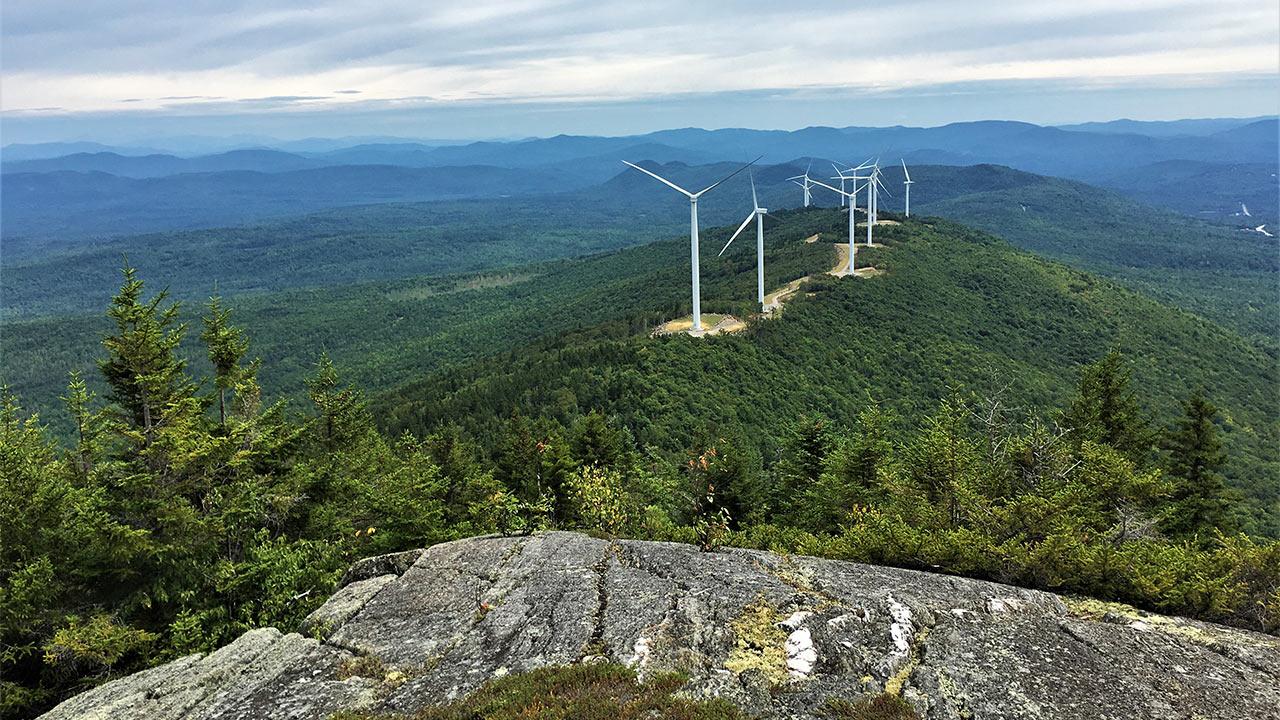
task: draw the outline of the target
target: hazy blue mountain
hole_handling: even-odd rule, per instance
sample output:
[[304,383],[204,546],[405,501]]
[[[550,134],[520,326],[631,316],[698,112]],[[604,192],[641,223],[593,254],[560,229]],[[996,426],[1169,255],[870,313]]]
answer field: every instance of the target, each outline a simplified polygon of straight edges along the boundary
[[377,164],[422,167],[436,164],[430,161],[430,154],[436,146],[409,142],[385,143],[370,143],[334,148],[323,152],[313,153],[309,157],[326,164]]
[[1191,135],[1205,136],[1268,119],[1263,116],[1253,118],[1206,118],[1163,121],[1141,121],[1124,119],[1102,122],[1090,122],[1056,126],[1064,130],[1103,133],[1138,134],[1154,137],[1173,137]]
[[[607,181],[621,170],[621,159],[706,166],[762,156],[762,163],[777,164],[813,157],[819,177],[830,177],[829,159],[852,164],[873,156],[892,166],[902,157],[914,165],[1002,165],[1030,172],[1110,185],[1137,198],[1203,217],[1228,218],[1240,201],[1256,207],[1270,223],[1276,182],[1263,169],[1215,178],[1212,201],[1205,205],[1176,185],[1167,189],[1154,179],[1132,174],[1133,170],[1200,164],[1235,166],[1273,162],[1279,151],[1275,118],[1235,125],[1208,135],[1165,137],[1127,133],[1075,131],[1007,121],[957,123],[933,128],[814,127],[791,131],[673,129],[637,136],[615,137],[556,136],[551,138],[438,146],[420,142],[366,143],[306,155],[259,148],[186,158],[171,155],[128,157],[118,154],[77,154],[61,158],[6,163],[4,179],[5,239],[57,237],[67,243],[102,236],[247,223],[351,204],[541,193],[572,190]],[[122,177],[161,181],[153,184],[121,182]],[[420,177],[404,170],[435,170]],[[451,173],[463,181],[448,183]],[[491,169],[477,176],[479,165]]]
[[2,170],[7,173],[75,172],[101,172],[123,177],[140,178],[159,177],[184,173],[200,173],[243,170],[262,172],[284,172],[320,166],[326,164],[294,154],[265,148],[231,150],[224,153],[187,158],[166,154],[152,154],[140,156],[130,156],[112,152],[88,153],[77,153],[61,157],[11,162],[5,162]]
[[1215,133],[1213,137],[1223,141],[1264,144],[1269,143],[1273,145],[1277,142],[1277,137],[1280,132],[1280,118],[1268,118]]
[[1265,223],[1273,234],[1280,221],[1280,187],[1276,163],[1217,163],[1187,160],[1172,160],[1120,171],[1099,179],[1099,185],[1116,189],[1142,202],[1171,209],[1200,218],[1244,228],[1252,229]]
[[[887,158],[914,156],[936,162],[945,159],[963,164],[996,163],[1047,174],[1082,177],[1176,159],[1216,162],[1265,162],[1275,157],[1278,148],[1276,118],[1251,121],[1195,121],[1186,128],[1202,130],[1196,134],[1171,134],[1165,125],[1155,125],[1150,133],[1139,132],[1146,124],[1120,122],[1108,124],[1108,131],[1063,129],[1009,121],[955,123],[938,127],[811,127],[794,131],[684,128],[624,137],[560,136],[507,142],[492,141],[445,145],[417,142],[356,143],[330,148],[321,140],[300,141],[290,147],[329,148],[305,153],[305,161],[295,152],[268,155],[266,150],[244,150],[190,158],[189,164],[173,163],[174,172],[199,172],[224,169],[279,171],[326,164],[387,164],[413,167],[475,165],[521,168],[557,165],[647,151],[656,153],[648,159],[694,163],[743,160],[763,154],[765,162],[782,162],[798,157],[814,156],[854,163],[872,155]],[[76,155],[61,164],[15,165],[12,171],[95,170],[137,176],[171,171],[167,165],[130,172],[127,165],[107,166]]]
[[0,189],[6,242],[19,237],[73,244],[86,238],[174,229],[189,229],[256,222],[266,218],[296,215],[337,206],[438,199],[529,194],[556,188],[577,188],[588,182],[566,173],[476,166],[440,168],[409,168],[386,166],[335,166],[276,173],[244,171],[181,174],[155,178],[126,178],[104,173],[11,173],[0,176]]
[[22,161],[64,157],[64,156],[81,153],[112,153],[132,156],[162,153],[161,150],[151,148],[116,146],[87,141],[82,142],[17,143],[7,144],[0,151],[0,162],[6,163]]

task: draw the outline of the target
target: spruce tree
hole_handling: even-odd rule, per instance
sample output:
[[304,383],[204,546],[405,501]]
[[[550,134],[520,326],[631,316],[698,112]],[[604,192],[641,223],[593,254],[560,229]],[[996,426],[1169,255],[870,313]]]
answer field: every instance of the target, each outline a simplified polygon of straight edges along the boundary
[[195,390],[185,371],[185,362],[175,354],[187,327],[178,320],[179,305],[174,303],[162,308],[168,294],[163,290],[148,301],[143,299],[144,282],[138,278],[134,269],[126,264],[123,269],[124,281],[118,293],[114,296],[107,314],[115,322],[116,330],[102,341],[108,357],[99,361],[100,370],[111,389],[110,398],[120,409],[126,422],[142,432],[144,443],[149,442],[156,426],[163,421],[166,410],[172,403],[190,396]]
[[244,337],[241,329],[230,324],[230,311],[222,307],[220,297],[214,295],[208,303],[208,314],[202,318],[203,328],[200,338],[206,345],[209,358],[214,370],[214,382],[217,389],[220,425],[225,426],[227,415],[227,393],[235,388],[242,375],[241,363],[248,349],[248,341]]
[[1225,486],[1221,470],[1226,461],[1216,421],[1218,409],[1197,390],[1184,404],[1184,415],[1168,437],[1166,445],[1169,453],[1168,470],[1175,482],[1175,504],[1165,529],[1172,534],[1185,536],[1210,534],[1216,529],[1227,529]]
[[1150,452],[1153,436],[1131,386],[1131,370],[1120,353],[1113,350],[1101,359],[1082,368],[1077,395],[1063,418],[1063,424],[1074,432],[1077,445],[1088,441],[1107,444],[1134,461],[1143,461]]

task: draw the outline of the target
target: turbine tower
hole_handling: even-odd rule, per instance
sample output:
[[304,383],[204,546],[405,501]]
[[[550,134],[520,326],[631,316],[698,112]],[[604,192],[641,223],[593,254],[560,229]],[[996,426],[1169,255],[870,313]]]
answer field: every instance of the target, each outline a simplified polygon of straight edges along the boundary
[[762,313],[766,311],[765,304],[764,259],[763,221],[768,210],[759,206],[753,175],[751,180],[753,207],[751,212],[737,229],[718,255],[722,256],[732,243],[754,218],[756,222],[757,256],[757,295],[761,308]]
[[847,269],[847,273],[852,276],[855,273],[856,265],[856,214],[852,202],[858,191],[855,180],[855,188],[849,192],[845,191],[815,180],[814,184],[820,186],[851,199],[851,205],[848,216],[849,263]]
[[905,209],[905,216],[910,218],[910,186],[914,184],[910,177],[904,158],[902,163],[904,174]]
[[700,307],[700,278],[699,255],[698,217],[697,202],[700,197],[753,164],[758,161],[759,157],[696,193],[692,193],[668,180],[644,168],[623,160],[626,165],[642,172],[683,194],[689,198],[690,202],[691,283],[693,331],[699,333],[702,329]]

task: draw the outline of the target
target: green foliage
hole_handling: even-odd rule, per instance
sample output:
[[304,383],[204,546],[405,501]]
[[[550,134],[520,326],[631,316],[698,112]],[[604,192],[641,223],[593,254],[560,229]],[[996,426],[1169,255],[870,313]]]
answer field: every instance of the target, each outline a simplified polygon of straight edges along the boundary
[[1101,359],[1085,367],[1081,375],[1076,397],[1063,417],[1063,424],[1072,430],[1077,442],[1105,443],[1134,459],[1142,459],[1150,450],[1152,437],[1132,386],[1132,375],[1119,352],[1111,351]]
[[206,345],[208,358],[213,368],[215,386],[218,390],[219,414],[220,422],[226,422],[226,393],[230,390],[234,390],[244,374],[240,364],[248,349],[248,342],[244,337],[243,331],[230,324],[230,310],[222,307],[220,298],[215,296],[208,302],[208,315],[202,318],[203,330],[199,339]]
[[218,303],[212,303],[203,334],[214,368],[213,397],[202,394],[179,354],[183,330],[176,306],[164,305],[164,293],[145,299],[143,283],[126,267],[124,283],[109,309],[117,330],[103,342],[108,356],[100,365],[113,402],[102,407],[81,376],[73,375],[64,399],[76,429],[65,449],[51,439],[36,417],[26,417],[7,390],[0,405],[0,512],[9,524],[0,545],[0,673],[4,678],[3,716],[25,716],[86,685],[175,655],[216,648],[248,629],[268,625],[294,627],[331,592],[338,575],[356,557],[429,544],[484,530],[467,506],[494,484],[463,444],[448,445],[439,438],[387,440],[375,429],[361,394],[344,384],[327,358],[322,358],[310,380],[313,412],[293,417],[280,405],[262,406],[256,378],[258,362],[243,362],[247,342]]
[[[538,322],[557,323],[567,315],[579,324],[513,351],[449,367],[374,399],[383,423],[393,431],[429,432],[443,422],[459,423],[475,438],[500,438],[506,417],[547,418],[568,426],[594,411],[629,429],[638,445],[673,454],[731,439],[744,463],[756,454],[774,471],[763,495],[775,495],[793,481],[804,496],[829,468],[801,468],[802,457],[786,445],[795,418],[823,416],[830,424],[853,425],[874,396],[893,417],[881,423],[883,437],[919,424],[957,390],[1000,400],[1006,408],[1023,409],[1047,425],[1049,408],[1063,408],[1082,386],[1090,391],[1076,404],[1082,431],[1069,439],[1121,443],[1121,451],[1149,463],[1155,444],[1148,420],[1179,412],[1187,387],[1203,386],[1222,407],[1222,442],[1232,461],[1221,470],[1228,485],[1244,496],[1235,513],[1245,531],[1280,536],[1280,490],[1272,480],[1280,470],[1280,402],[1270,390],[1280,383],[1275,357],[1239,335],[1091,276],[1016,251],[995,238],[937,220],[913,220],[880,229],[886,245],[859,254],[887,273],[867,280],[839,280],[818,274],[787,302],[781,320],[752,320],[744,333],[696,341],[688,337],[649,338],[644,328],[656,307],[683,313],[685,280],[667,256],[678,248],[664,243],[580,262],[544,276],[519,302],[553,292],[563,303]],[[824,243],[802,243],[806,231],[841,237],[839,213],[822,209],[790,213],[765,241],[770,285],[832,265],[833,249]],[[730,254],[703,262],[703,309],[753,296],[753,257]],[[725,485],[723,500],[740,522],[759,515],[755,496],[738,508],[729,503],[736,489]],[[1084,378],[1080,369],[1104,359],[1109,348],[1123,354],[1123,362],[1108,358]],[[989,439],[978,438],[975,452],[988,454]],[[604,303],[612,309],[611,320],[597,314]]]
[[65,625],[57,630],[50,641],[44,646],[44,663],[56,674],[68,677],[100,675],[109,671],[124,658],[148,650],[156,640],[156,635],[139,629],[118,625],[107,615],[97,614],[85,620],[77,616],[67,616]]
[[[437,708],[429,708],[401,720],[602,720],[744,720],[746,716],[729,702],[721,699],[693,701],[676,695],[686,681],[680,675],[660,674],[641,682],[632,670],[618,664],[598,663],[536,669],[527,673],[508,675],[491,681],[469,696]],[[339,713],[329,720],[391,720],[388,716],[363,713]]]
[[919,715],[911,705],[899,696],[886,693],[853,701],[842,699],[830,699],[820,710],[821,716],[830,720],[918,720]]
[[[929,184],[917,186],[922,213],[944,217],[999,235],[1016,246],[1096,274],[1234,330],[1275,351],[1280,320],[1280,306],[1273,298],[1280,262],[1274,240],[1255,233],[1215,225],[1151,207],[1084,183],[1025,174],[991,165],[972,168],[941,168]],[[930,184],[954,195],[933,203],[928,197]],[[1241,172],[1247,166],[1231,165],[1233,193],[1239,192]],[[988,186],[975,188],[977,173],[986,173]],[[1192,188],[1202,200],[1202,184],[1195,182],[1178,189]],[[1161,174],[1143,170],[1146,179]],[[1230,207],[1241,201],[1237,194]]]
[[99,363],[100,370],[111,390],[110,398],[122,411],[126,420],[143,432],[147,441],[154,428],[165,421],[171,405],[179,403],[190,395],[192,388],[185,374],[185,363],[175,355],[186,326],[178,322],[179,305],[173,304],[161,309],[168,292],[161,292],[147,302],[142,300],[143,284],[132,267],[125,265],[124,270],[125,281],[106,314],[114,321],[116,333],[102,340],[109,356]]
[[618,470],[591,464],[582,467],[572,474],[567,481],[567,499],[572,517],[580,527],[599,530],[609,534],[621,534],[633,523],[635,512],[631,498],[624,485],[623,477]]
[[1216,423],[1218,410],[1198,392],[1187,400],[1183,417],[1168,438],[1169,472],[1176,482],[1174,494],[1175,504],[1165,525],[1166,532],[1180,536],[1209,535],[1216,529],[1228,528],[1228,504],[1224,480],[1220,472],[1227,461]]

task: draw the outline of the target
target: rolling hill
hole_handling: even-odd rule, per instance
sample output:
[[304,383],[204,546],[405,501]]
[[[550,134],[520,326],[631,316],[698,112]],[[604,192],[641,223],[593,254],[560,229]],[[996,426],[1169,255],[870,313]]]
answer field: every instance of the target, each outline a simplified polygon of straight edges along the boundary
[[[1275,353],[1229,329],[1088,274],[1015,249],[1001,240],[943,220],[915,220],[880,231],[890,246],[863,257],[888,272],[884,277],[848,282],[818,276],[788,304],[781,320],[753,324],[748,334],[699,343],[681,337],[650,341],[647,333],[662,321],[687,312],[687,240],[671,240],[582,258],[464,276],[386,280],[244,295],[233,301],[238,316],[265,362],[264,383],[270,393],[297,397],[316,357],[324,350],[362,387],[399,388],[382,395],[379,414],[392,429],[424,430],[451,418],[487,438],[511,411],[565,417],[596,407],[624,419],[642,442],[672,449],[697,425],[713,432],[729,427],[767,439],[771,417],[815,410],[846,420],[871,395],[911,419],[958,386],[980,394],[1003,393],[1006,403],[1037,415],[1060,405],[1070,393],[1078,367],[1114,347],[1131,359],[1142,395],[1157,418],[1168,419],[1189,390],[1201,386],[1223,410],[1233,483],[1253,498],[1255,522],[1276,534],[1277,416],[1272,389],[1279,380]],[[52,409],[66,370],[91,370],[94,340],[107,324],[95,313],[6,322],[5,380],[34,406]],[[845,222],[836,209],[773,212],[779,223],[768,232],[768,286],[774,287],[832,266],[834,250],[825,240],[842,237]],[[703,312],[751,314],[755,260],[745,247],[715,258],[731,226],[703,232]],[[825,242],[806,244],[800,240],[820,230]]]
[[[27,238],[6,240],[6,271],[0,279],[5,296],[5,318],[94,311],[113,289],[122,255],[189,300],[206,297],[216,280],[226,295],[490,269],[624,247],[676,232],[684,225],[685,200],[635,171],[615,172],[622,163],[610,160],[615,173],[606,183],[573,192],[408,204],[395,203],[334,209],[298,218],[241,227],[116,238],[84,246]],[[1280,315],[1273,291],[1280,263],[1275,240],[1154,209],[1108,190],[997,166],[915,166],[914,211],[951,218],[1005,237],[1018,246],[1106,276],[1259,338],[1274,338]],[[786,178],[806,170],[808,160],[755,169],[762,202],[773,209],[797,206],[801,194]],[[750,193],[746,178],[738,175],[699,204],[704,224],[726,224],[740,219]],[[683,185],[703,187],[735,169],[732,164],[694,165],[667,162],[659,170]],[[902,209],[900,167],[885,170],[884,208]],[[835,196],[819,188],[814,197],[816,205],[834,206]],[[480,183],[487,171],[477,169],[472,179]]]
[[[1275,349],[1280,316],[1275,289],[1280,277],[1280,247],[1275,239],[1208,223],[1144,205],[1119,194],[1074,182],[1029,175],[990,166],[970,168],[931,168],[929,184],[916,185],[920,212],[946,217],[999,235],[1019,247],[1102,275],[1170,304],[1222,323]],[[979,192],[965,193],[967,187],[985,188]]]
[[[1277,163],[1218,163],[1177,160],[1171,160],[1119,172],[1100,179],[1097,184],[1118,190],[1143,203],[1166,208],[1188,215],[1244,229],[1252,229],[1264,223],[1273,235],[1280,223],[1280,183],[1277,179]],[[1243,215],[1246,206],[1250,215]]]
[[535,171],[479,166],[436,168],[373,166],[335,166],[273,173],[245,170],[184,174],[145,178],[129,178],[98,172],[11,173],[0,176],[5,239],[31,248],[76,246],[115,235],[245,224],[278,217],[295,216],[334,207],[377,203],[470,198],[495,198],[579,187],[585,182],[558,171]]

